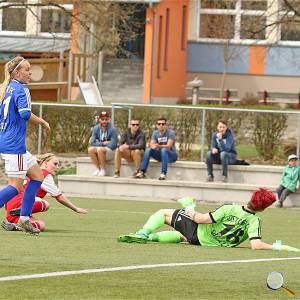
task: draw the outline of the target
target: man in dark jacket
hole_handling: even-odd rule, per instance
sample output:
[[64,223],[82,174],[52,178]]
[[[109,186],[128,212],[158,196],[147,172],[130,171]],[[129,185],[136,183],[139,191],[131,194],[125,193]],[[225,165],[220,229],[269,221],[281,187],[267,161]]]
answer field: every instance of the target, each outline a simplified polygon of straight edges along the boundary
[[135,170],[131,176],[135,177],[140,167],[144,152],[145,148],[145,135],[141,130],[139,126],[140,124],[138,119],[133,118],[130,123],[130,127],[124,132],[122,136],[118,147],[115,152],[115,172],[114,177],[116,178],[120,177],[121,159],[122,157],[128,161],[134,161]]
[[233,134],[231,129],[227,127],[227,122],[221,118],[218,123],[217,127],[217,131],[213,133],[211,140],[211,148],[209,152],[208,150],[207,156],[207,160],[206,160],[208,175],[207,181],[214,181],[213,170],[213,163],[218,164],[222,164],[222,181],[227,183],[228,171],[228,164],[235,164],[236,160],[237,153],[235,147],[235,142]]
[[93,128],[90,146],[88,149],[88,153],[93,163],[97,167],[93,175],[98,176],[105,176],[106,174],[105,165],[106,167],[106,161],[113,159],[114,155],[114,151],[117,146],[117,139],[118,141],[117,131],[109,121],[109,116],[108,112],[104,111],[99,114],[99,123]]

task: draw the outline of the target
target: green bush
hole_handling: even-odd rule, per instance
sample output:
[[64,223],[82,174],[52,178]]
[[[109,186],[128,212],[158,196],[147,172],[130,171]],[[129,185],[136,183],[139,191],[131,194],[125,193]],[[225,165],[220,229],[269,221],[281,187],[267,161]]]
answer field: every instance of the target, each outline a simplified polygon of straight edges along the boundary
[[[75,152],[84,152],[87,150],[89,139],[91,135],[91,129],[93,125],[93,118],[96,113],[95,109],[87,108],[45,107],[43,110],[43,118],[51,125],[51,132],[48,136],[43,131],[42,140],[42,151],[43,153],[51,151],[56,153]],[[27,138],[28,136],[27,143],[30,151],[37,152],[38,126],[32,125],[28,126]]]
[[[212,133],[216,130],[217,123],[220,118],[224,118],[228,120],[228,125],[232,128],[237,144],[243,143],[248,144],[253,142],[258,153],[265,159],[273,158],[276,153],[282,134],[286,128],[287,119],[286,115],[271,113],[260,113],[238,112],[217,110],[207,110],[205,124],[205,143],[209,148]],[[94,117],[99,114],[102,108],[53,107],[49,106],[43,108],[43,118],[48,121],[51,127],[51,134],[48,136],[42,134],[42,153],[48,152],[61,153],[86,153],[91,134],[91,130],[94,124]],[[152,133],[156,128],[156,121],[159,116],[164,116],[167,118],[169,127],[176,131],[179,159],[186,159],[197,160],[200,155],[200,139],[202,116],[203,111],[186,108],[180,108],[176,109],[172,108],[149,107],[132,107],[132,116],[140,120],[141,128],[145,133],[147,141],[149,141]],[[120,136],[128,126],[128,109],[115,109],[115,125]],[[34,153],[37,153],[38,130],[38,126],[34,125],[29,125],[27,135],[27,145],[29,150]],[[38,109],[34,107],[34,113],[38,115]]]
[[287,116],[282,114],[272,113],[262,113],[258,114],[251,114],[254,122],[254,127],[252,139],[259,154],[266,160],[272,159],[275,155],[277,153],[280,142],[281,137],[283,133],[287,126]]

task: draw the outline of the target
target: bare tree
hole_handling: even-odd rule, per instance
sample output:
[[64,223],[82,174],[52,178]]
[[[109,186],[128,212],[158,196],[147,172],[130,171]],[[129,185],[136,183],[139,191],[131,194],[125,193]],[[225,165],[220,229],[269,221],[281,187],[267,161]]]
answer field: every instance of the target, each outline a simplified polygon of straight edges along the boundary
[[[143,27],[144,20],[138,23],[130,22],[130,18],[140,7],[135,3],[130,4],[105,1],[106,0],[94,1],[83,0],[67,1],[55,0],[57,1],[35,0],[4,1],[0,0],[0,8],[4,12],[4,25],[8,25],[15,30],[20,30],[20,27],[26,26],[26,14],[25,10],[30,11],[40,24],[46,28],[49,33],[56,35],[55,26],[50,16],[44,23],[39,12],[35,8],[43,8],[43,12],[47,9],[50,11],[54,9],[59,10],[61,17],[56,23],[61,22],[67,19],[75,25],[78,29],[77,31],[71,31],[71,35],[78,35],[72,39],[78,43],[78,49],[83,52],[90,51],[95,52],[104,51],[108,54],[115,54],[119,51],[123,51],[121,43],[122,40],[137,38],[139,31],[138,29]],[[65,4],[72,4],[76,8],[72,10],[67,9]],[[15,9],[10,14],[6,14],[11,8]],[[89,47],[85,46],[89,43]]]
[[[201,37],[207,38],[220,39],[222,42],[223,52],[223,70],[221,78],[220,87],[220,93],[219,97],[220,101],[220,105],[223,101],[224,95],[224,91],[226,84],[226,77],[228,70],[229,65],[231,61],[240,57],[242,49],[238,46],[232,43],[232,39],[234,38],[235,30],[235,20],[234,15],[227,14],[227,15],[215,13],[216,14],[210,13],[212,14],[201,15]],[[227,9],[225,10],[235,9],[235,1],[229,0],[212,1],[208,0],[203,0],[205,1],[201,1],[202,8],[217,9]]]

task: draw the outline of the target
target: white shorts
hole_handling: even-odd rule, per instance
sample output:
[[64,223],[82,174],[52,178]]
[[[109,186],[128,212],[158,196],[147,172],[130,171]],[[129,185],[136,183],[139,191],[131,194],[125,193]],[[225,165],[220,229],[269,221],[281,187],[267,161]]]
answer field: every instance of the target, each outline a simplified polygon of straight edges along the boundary
[[5,161],[5,171],[8,177],[11,177],[24,179],[26,176],[27,172],[32,166],[37,165],[37,163],[36,159],[31,153],[27,151],[25,154],[1,154],[2,159]]

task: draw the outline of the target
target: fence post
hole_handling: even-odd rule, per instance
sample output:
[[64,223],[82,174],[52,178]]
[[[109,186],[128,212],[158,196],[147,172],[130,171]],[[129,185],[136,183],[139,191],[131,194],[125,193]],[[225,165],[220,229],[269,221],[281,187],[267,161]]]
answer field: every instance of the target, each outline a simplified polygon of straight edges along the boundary
[[196,105],[198,101],[198,94],[199,88],[197,87],[192,87],[192,105]]
[[72,83],[73,71],[72,67],[73,63],[73,56],[71,50],[69,53],[69,59],[68,64],[69,62],[68,69],[68,101],[71,101],[71,95]]
[[113,126],[114,126],[115,114],[115,107],[116,106],[112,105],[111,112],[111,121]]
[[102,85],[103,66],[103,53],[101,50],[98,54],[98,64],[97,81],[99,90],[101,91]]
[[206,111],[207,110],[203,109],[202,114],[201,132],[201,143],[200,141],[201,147],[201,155],[200,157],[201,161],[204,161],[204,152],[205,136],[205,129],[206,115]]
[[[64,52],[61,50],[59,54],[59,64],[58,77],[58,81],[61,82],[63,81],[63,76],[64,60]],[[60,86],[57,91],[57,98],[60,103],[61,101],[62,95],[61,91],[62,89]]]
[[225,92],[225,103],[226,105],[229,104],[230,92],[230,91],[228,88]]
[[265,106],[267,103],[268,93],[265,89],[263,95],[263,99]]
[[296,153],[299,158],[300,150],[299,152],[300,144],[300,114],[298,114],[298,122],[297,126],[298,124],[297,128],[298,132],[297,139],[297,146]]
[[128,108],[128,127],[130,127],[131,120],[132,116],[132,108],[130,108],[132,107]]
[[[39,123],[38,130],[38,145],[37,154],[39,155],[41,154],[42,142],[42,127]],[[42,118],[43,114],[43,107],[40,103],[39,108],[39,117]]]

